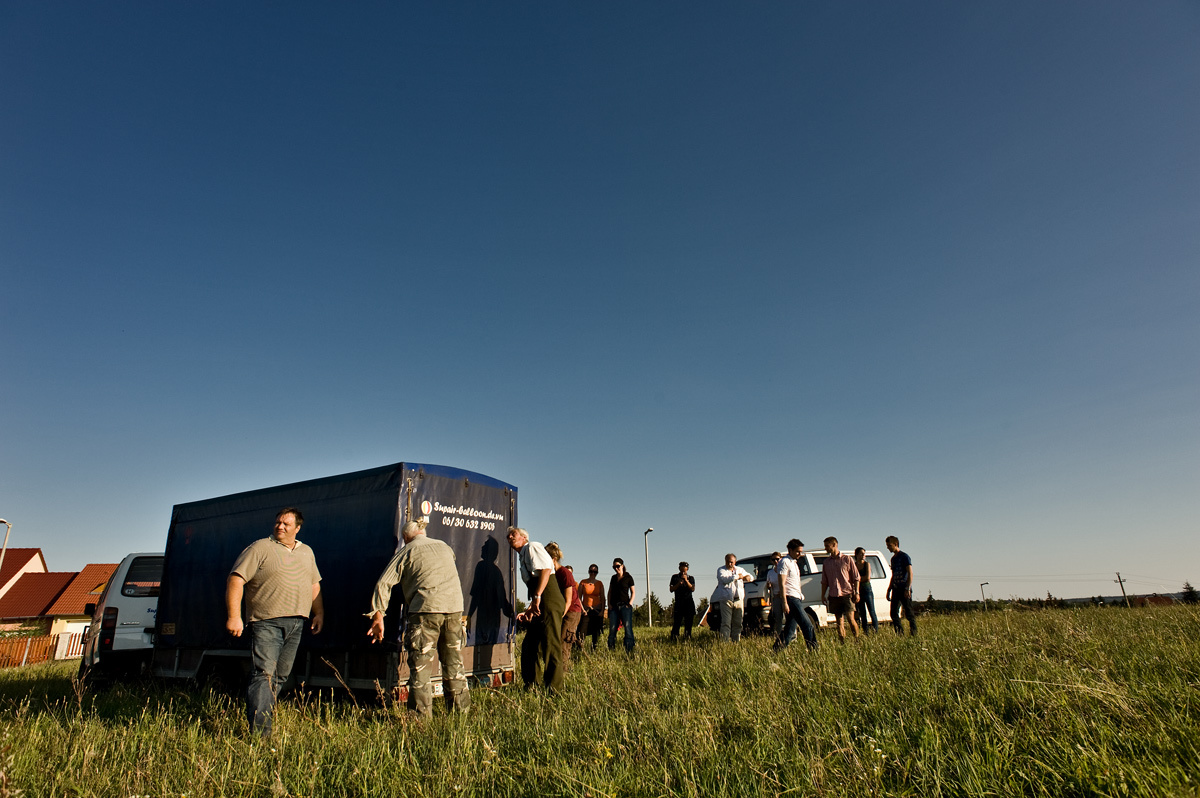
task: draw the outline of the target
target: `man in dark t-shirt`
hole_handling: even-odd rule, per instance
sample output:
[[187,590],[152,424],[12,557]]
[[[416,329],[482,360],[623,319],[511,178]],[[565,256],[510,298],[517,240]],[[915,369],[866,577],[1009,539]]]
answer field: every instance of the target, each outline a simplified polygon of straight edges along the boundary
[[632,653],[635,643],[632,627],[632,610],[635,594],[634,580],[626,570],[622,558],[615,558],[613,562],[614,574],[611,578],[608,592],[609,622],[608,648],[611,650],[615,648],[618,625],[624,624],[624,646],[627,653]]
[[892,555],[891,562],[892,576],[885,596],[890,602],[890,613],[894,630],[899,634],[903,634],[903,626],[900,619],[902,609],[910,627],[910,635],[916,636],[916,624],[912,601],[913,570],[911,558],[899,548],[898,537],[889,535],[884,541]]
[[669,590],[674,596],[673,624],[670,639],[674,641],[678,641],[681,624],[684,628],[683,640],[690,639],[696,611],[693,594],[695,590],[695,579],[689,575],[689,562],[679,562],[679,573],[672,576],[669,585]]

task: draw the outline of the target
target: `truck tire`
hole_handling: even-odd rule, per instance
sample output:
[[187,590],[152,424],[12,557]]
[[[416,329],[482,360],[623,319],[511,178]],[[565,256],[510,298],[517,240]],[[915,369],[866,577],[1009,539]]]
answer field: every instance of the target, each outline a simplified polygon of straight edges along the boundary
[[216,692],[232,695],[239,695],[246,690],[247,676],[239,660],[234,660],[226,658],[206,658],[197,674],[196,679],[199,684]]

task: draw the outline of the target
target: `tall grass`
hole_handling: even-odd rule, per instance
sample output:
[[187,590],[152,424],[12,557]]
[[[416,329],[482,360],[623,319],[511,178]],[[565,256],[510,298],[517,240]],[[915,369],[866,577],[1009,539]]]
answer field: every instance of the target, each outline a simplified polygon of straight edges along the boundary
[[475,691],[472,714],[413,720],[401,708],[310,693],[282,702],[271,743],[249,740],[240,698],[206,690],[142,684],[82,696],[73,692],[68,664],[0,671],[0,720],[13,742],[11,779],[30,796],[404,796],[643,795],[728,796],[1200,796],[1200,613],[1189,607],[1136,610],[1089,609],[967,615],[924,619],[920,638],[900,638],[889,632],[841,645],[827,632],[815,654],[798,645],[776,655],[762,638],[721,646],[707,633],[688,645],[671,645],[662,630],[640,630],[635,657],[605,651],[575,662],[564,694],[555,698],[514,688]]

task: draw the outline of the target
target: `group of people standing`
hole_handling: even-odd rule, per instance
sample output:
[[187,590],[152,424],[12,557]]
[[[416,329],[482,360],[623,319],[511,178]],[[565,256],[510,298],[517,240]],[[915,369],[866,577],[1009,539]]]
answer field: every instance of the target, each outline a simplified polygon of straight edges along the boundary
[[[841,552],[837,538],[830,536],[823,541],[826,555],[821,564],[821,586],[820,601],[835,618],[840,641],[845,641],[847,623],[856,638],[861,624],[865,631],[878,631],[870,568],[864,548],[858,546],[853,556]],[[787,647],[800,631],[809,649],[817,648],[815,629],[805,609],[801,586],[803,547],[802,541],[794,538],[788,541],[786,554],[778,551],[772,556],[768,580],[768,595],[770,599],[770,627],[776,638],[775,649]],[[738,642],[742,633],[745,602],[745,583],[754,581],[754,577],[737,564],[736,554],[728,553],[723,567],[717,570],[717,585],[710,600],[719,613],[719,636],[724,641]],[[897,536],[887,536],[885,543],[892,556],[892,575],[885,597],[890,601],[893,628],[902,633],[901,613],[908,622],[910,634],[916,635],[916,622],[912,604],[912,559],[900,549]],[[680,563],[680,572],[671,578],[671,591],[677,595],[672,640],[676,639],[681,619],[686,624],[688,636],[695,611],[691,599],[681,608],[676,585],[689,580],[694,592],[694,580],[687,576],[687,563]]]
[[[319,634],[325,621],[320,576],[312,550],[296,539],[304,518],[299,509],[290,507],[278,512],[272,535],[250,545],[239,555],[226,580],[227,631],[236,638],[247,632],[253,669],[247,692],[247,714],[251,732],[269,736],[278,686],[288,679],[305,626]],[[526,530],[512,526],[506,535],[510,546],[517,553],[521,577],[528,591],[529,605],[515,619],[527,629],[521,647],[521,676],[526,688],[541,684],[552,693],[561,691],[573,646],[581,647],[590,635],[594,651],[607,618],[609,650],[615,649],[619,629],[624,628],[623,647],[628,654],[634,651],[633,612],[637,589],[621,558],[614,559],[607,589],[598,577],[598,565],[590,564],[587,578],[577,582],[557,543],[541,544],[530,539]],[[470,700],[463,664],[463,594],[453,551],[445,542],[427,537],[424,520],[405,522],[401,531],[403,542],[377,581],[370,608],[367,636],[375,643],[384,638],[384,615],[394,587],[402,589],[406,611],[404,642],[409,670],[409,706],[422,716],[432,715],[434,660],[440,661],[447,696],[454,710],[467,711]],[[840,552],[837,539],[829,536],[822,565],[821,600],[836,617],[840,639],[845,639],[844,620],[857,637],[856,607],[865,627],[868,612],[877,631],[868,564],[860,547],[853,558]],[[777,649],[788,646],[800,630],[810,650],[818,647],[814,628],[806,613],[801,585],[802,542],[794,538],[787,543],[787,553],[774,555],[769,580],[773,599],[771,622]],[[737,641],[741,636],[746,583],[755,580],[730,553],[717,573],[718,585],[709,601],[719,610],[721,640]],[[916,624],[912,606],[912,563],[894,535],[885,539],[892,556],[892,578],[887,591],[894,628],[902,633],[900,613],[904,613],[915,636]],[[671,640],[689,639],[696,616],[695,581],[685,561],[668,584],[674,600]]]
[[588,578],[577,582],[571,566],[562,565],[563,552],[555,541],[545,545],[530,539],[526,530],[514,527],[509,529],[507,537],[510,545],[518,554],[521,577],[528,590],[529,603],[526,609],[517,615],[517,621],[527,629],[521,647],[521,678],[527,688],[539,684],[554,692],[561,690],[572,648],[582,646],[587,637],[591,637],[593,650],[597,647],[607,609],[609,631],[608,648],[615,648],[618,629],[624,626],[624,649],[631,654],[635,646],[632,619],[636,587],[621,558],[613,559],[613,574],[606,592],[598,576],[598,565],[589,566]]

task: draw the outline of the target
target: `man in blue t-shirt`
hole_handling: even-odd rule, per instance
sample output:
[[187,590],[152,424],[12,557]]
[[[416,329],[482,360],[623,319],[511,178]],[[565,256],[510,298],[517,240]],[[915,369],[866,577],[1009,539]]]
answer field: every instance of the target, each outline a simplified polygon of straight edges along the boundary
[[890,607],[893,627],[898,634],[903,634],[903,628],[900,618],[901,608],[909,623],[911,635],[916,636],[916,624],[912,601],[912,592],[913,574],[911,557],[899,549],[899,542],[897,536],[888,536],[885,540],[886,547],[892,554],[891,562],[892,576],[885,597],[891,602]]

